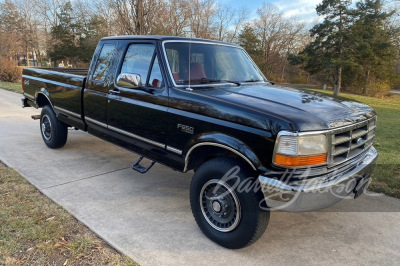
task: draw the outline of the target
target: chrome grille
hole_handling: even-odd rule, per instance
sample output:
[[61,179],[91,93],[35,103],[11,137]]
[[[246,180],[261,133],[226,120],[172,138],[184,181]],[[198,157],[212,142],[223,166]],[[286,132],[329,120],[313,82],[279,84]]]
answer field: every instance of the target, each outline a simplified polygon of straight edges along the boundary
[[333,130],[331,137],[330,165],[336,165],[348,160],[362,153],[367,151],[373,144],[375,138],[376,128],[376,117],[373,118],[354,125]]

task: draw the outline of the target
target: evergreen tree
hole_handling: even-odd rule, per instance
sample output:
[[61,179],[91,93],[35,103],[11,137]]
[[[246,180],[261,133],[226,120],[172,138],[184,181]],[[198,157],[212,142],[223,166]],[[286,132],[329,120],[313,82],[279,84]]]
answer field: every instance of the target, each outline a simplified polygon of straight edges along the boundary
[[91,61],[94,52],[101,38],[107,35],[105,24],[107,23],[100,15],[94,15],[90,17],[79,16],[74,11],[71,2],[67,2],[60,10],[58,14],[58,24],[52,28],[51,34],[52,38],[52,43],[50,53],[49,53],[53,61],[62,60],[70,60],[76,65],[77,61],[87,63]]
[[79,27],[78,26],[79,32],[79,43],[78,41],[79,49],[79,58],[84,62],[90,62],[100,39],[107,36],[106,27],[103,26],[107,23],[101,16],[95,15],[87,21],[83,19],[78,23]]
[[251,57],[260,68],[262,69],[262,64],[261,66],[262,58],[262,52],[260,49],[260,45],[261,43],[256,34],[254,28],[249,25],[246,25],[241,32],[238,37],[238,41],[240,46],[244,48]]
[[357,19],[352,28],[352,32],[351,37],[355,53],[354,57],[361,71],[361,82],[363,89],[363,93],[366,94],[372,77],[379,80],[390,80],[395,68],[395,60],[398,56],[398,52],[394,44],[394,39],[398,31],[392,28],[387,25],[388,20],[393,16],[394,11],[388,13],[383,11],[383,0],[366,0],[357,3],[356,15]]
[[58,15],[58,25],[52,28],[51,34],[52,38],[52,45],[51,50],[49,54],[54,61],[68,58],[73,60],[76,63],[78,55],[78,40],[77,31],[79,25],[75,24],[71,2],[67,2],[61,9]]
[[316,73],[322,71],[328,71],[333,78],[334,82],[334,95],[338,97],[342,84],[342,76],[343,68],[346,63],[349,43],[348,42],[350,29],[353,17],[350,9],[351,1],[347,0],[323,0],[323,2],[316,7],[317,15],[324,16],[324,21],[311,29],[311,34],[315,39],[311,44],[306,47],[303,53],[304,69],[312,73]]

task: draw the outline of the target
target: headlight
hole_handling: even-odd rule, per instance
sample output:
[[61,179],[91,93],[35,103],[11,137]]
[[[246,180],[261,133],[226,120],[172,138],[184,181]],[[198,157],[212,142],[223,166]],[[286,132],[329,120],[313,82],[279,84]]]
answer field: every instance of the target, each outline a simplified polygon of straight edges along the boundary
[[278,136],[275,149],[274,159],[274,163],[280,166],[292,168],[312,166],[326,164],[328,156],[328,149],[327,136],[324,134],[311,135],[311,134],[304,135],[287,132],[281,132]]

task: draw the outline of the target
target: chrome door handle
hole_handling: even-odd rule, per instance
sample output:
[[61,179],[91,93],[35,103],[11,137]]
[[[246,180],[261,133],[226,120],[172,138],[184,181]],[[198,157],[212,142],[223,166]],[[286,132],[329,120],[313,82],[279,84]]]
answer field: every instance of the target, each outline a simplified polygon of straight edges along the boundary
[[115,95],[119,95],[120,93],[120,91],[119,90],[111,89],[113,90],[109,90],[109,94]]

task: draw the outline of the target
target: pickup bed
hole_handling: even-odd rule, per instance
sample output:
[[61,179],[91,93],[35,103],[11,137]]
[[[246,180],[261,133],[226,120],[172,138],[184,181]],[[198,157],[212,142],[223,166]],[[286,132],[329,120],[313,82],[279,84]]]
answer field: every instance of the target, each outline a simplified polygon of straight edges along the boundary
[[40,129],[44,141],[49,148],[61,148],[66,144],[68,127],[79,129],[136,153],[152,162],[146,168],[140,159],[132,168],[141,173],[146,173],[156,161],[181,172],[194,171],[190,192],[192,212],[199,227],[210,239],[227,248],[242,248],[255,242],[266,230],[271,210],[298,212],[316,210],[329,207],[344,198],[357,198],[368,186],[378,155],[373,146],[376,128],[376,112],[366,105],[307,92],[275,86],[269,82],[242,48],[231,44],[206,40],[154,36],[122,36],[102,39],[96,50],[89,70],[25,68],[23,72],[24,107],[42,108],[40,119]]

